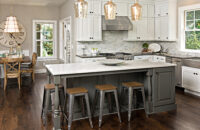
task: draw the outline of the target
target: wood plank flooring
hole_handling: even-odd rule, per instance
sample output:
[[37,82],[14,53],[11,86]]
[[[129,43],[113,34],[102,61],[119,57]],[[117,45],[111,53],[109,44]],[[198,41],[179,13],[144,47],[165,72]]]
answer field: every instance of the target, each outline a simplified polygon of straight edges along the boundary
[[[46,82],[47,84],[47,78],[45,74],[41,74],[36,76],[36,82],[32,83],[30,78],[25,78],[22,87],[21,91],[18,90],[17,82],[13,81],[13,83],[9,85],[5,93],[1,87],[0,90],[0,130],[52,130],[52,124],[51,115],[49,115],[48,121],[48,125],[45,127],[43,127],[40,116],[41,112],[41,108],[43,93],[43,87]],[[93,121],[94,126],[94,130],[200,130],[200,98],[185,93],[181,90],[177,88],[176,93],[177,110],[175,111],[165,112],[157,114],[152,115],[147,119],[143,110],[132,112],[132,118],[131,122],[127,123],[127,113],[122,113],[122,119],[123,123],[120,124],[118,120],[117,115],[112,115],[103,117],[103,123],[102,128],[98,128],[98,118],[94,118]],[[88,120],[82,120],[80,121],[76,121],[72,123],[72,130],[92,130],[89,125]],[[64,129],[68,129],[67,128],[65,123]]]

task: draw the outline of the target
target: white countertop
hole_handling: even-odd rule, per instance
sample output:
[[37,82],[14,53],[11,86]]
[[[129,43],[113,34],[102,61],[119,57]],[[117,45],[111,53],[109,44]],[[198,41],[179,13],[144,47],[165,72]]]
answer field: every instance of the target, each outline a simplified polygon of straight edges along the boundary
[[125,61],[125,63],[121,65],[115,66],[108,66],[104,65],[99,62],[87,63],[80,63],[62,64],[52,64],[46,65],[46,67],[51,74],[55,76],[58,75],[68,75],[75,74],[92,73],[104,72],[115,71],[133,70],[141,69],[158,68],[165,67],[176,66],[175,64],[167,63],[156,62],[142,61]]

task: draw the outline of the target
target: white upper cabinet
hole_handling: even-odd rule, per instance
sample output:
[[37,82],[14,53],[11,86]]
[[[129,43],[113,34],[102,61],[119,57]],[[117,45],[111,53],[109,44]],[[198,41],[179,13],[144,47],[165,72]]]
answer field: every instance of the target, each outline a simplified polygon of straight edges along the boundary
[[101,22],[102,24],[101,17],[101,1],[95,0],[87,0],[88,2],[88,13],[87,17],[82,19],[80,18],[76,18],[76,40],[79,41],[101,41],[102,39],[102,28]]
[[175,0],[156,0],[155,3],[155,36],[155,40],[166,41],[176,41],[176,27],[177,15],[176,11],[177,7],[177,1]]
[[115,2],[115,3],[117,7],[116,12],[116,16],[128,16],[128,12],[127,7],[128,9],[128,4],[123,2]]
[[[116,16],[128,16],[128,8],[127,10],[128,6],[128,3],[126,2],[116,2],[112,1],[116,4]],[[104,9],[104,5],[108,2],[107,1],[103,1],[102,4],[102,10],[101,8],[102,12],[101,10],[103,16],[104,15],[105,15]]]
[[93,15],[101,15],[101,1],[95,0],[86,0],[88,3],[88,15],[92,14]]
[[155,17],[155,8],[154,4],[148,4],[147,8],[148,8],[147,12],[148,10],[147,15],[150,19],[151,18]]

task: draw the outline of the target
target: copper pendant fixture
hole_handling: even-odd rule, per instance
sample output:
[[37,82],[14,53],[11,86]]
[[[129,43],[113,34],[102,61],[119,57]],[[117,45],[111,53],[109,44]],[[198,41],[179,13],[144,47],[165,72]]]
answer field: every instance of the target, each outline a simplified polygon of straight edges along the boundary
[[139,1],[135,0],[134,6],[133,4],[131,7],[131,12],[132,20],[135,21],[140,20],[142,12],[142,6],[137,2]]
[[86,18],[87,16],[88,6],[88,2],[87,2],[83,0],[77,0],[74,5],[75,13],[75,17],[78,18]]
[[105,18],[107,20],[114,20],[116,17],[116,4],[111,1],[113,0],[109,0],[104,6]]

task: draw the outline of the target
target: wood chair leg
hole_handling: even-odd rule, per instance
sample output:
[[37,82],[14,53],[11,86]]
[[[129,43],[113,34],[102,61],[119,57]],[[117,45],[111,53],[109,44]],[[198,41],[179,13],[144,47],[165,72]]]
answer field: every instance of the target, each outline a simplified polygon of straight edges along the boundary
[[32,81],[35,82],[35,74],[36,73],[32,72]]
[[6,90],[7,84],[7,79],[8,78],[4,77],[4,92]]
[[19,75],[18,80],[19,91],[21,88],[21,79]]

